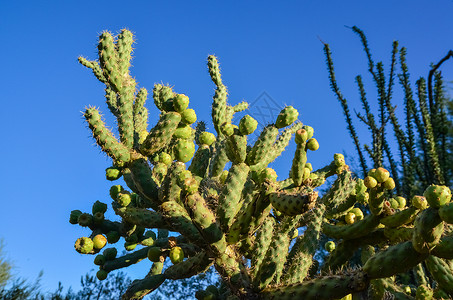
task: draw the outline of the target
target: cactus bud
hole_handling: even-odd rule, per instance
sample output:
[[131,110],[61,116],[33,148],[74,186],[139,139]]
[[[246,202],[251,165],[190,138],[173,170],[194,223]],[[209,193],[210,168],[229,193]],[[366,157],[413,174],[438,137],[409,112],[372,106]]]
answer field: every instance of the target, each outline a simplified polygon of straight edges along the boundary
[[159,157],[158,161],[168,166],[171,165],[172,161],[172,159],[171,155],[165,152],[161,152],[159,155]]
[[82,213],[78,218],[78,222],[80,226],[86,227],[90,226],[93,222],[93,216],[87,213]]
[[107,239],[108,243],[113,244],[117,242],[120,238],[120,234],[116,231],[111,231],[107,233]]
[[116,200],[117,197],[119,193],[123,191],[124,190],[122,186],[120,185],[115,185],[111,187],[109,192],[112,199],[115,200]]
[[94,262],[94,264],[100,266],[105,264],[106,260],[104,255],[100,254],[99,254],[95,257]]
[[334,155],[334,162],[337,167],[341,167],[345,165],[345,160],[344,155],[337,153],[335,154]]
[[435,185],[431,185],[424,191],[424,196],[431,207],[435,208],[439,208],[444,205],[450,202],[452,196],[451,191],[448,187],[444,186]]
[[220,128],[222,133],[227,136],[230,136],[234,134],[234,126],[230,123],[223,123]]
[[179,127],[175,130],[175,131],[173,135],[174,138],[189,139],[191,138],[193,130],[189,125],[184,125]]
[[117,249],[115,248],[108,248],[103,251],[103,254],[106,260],[112,260],[116,258],[117,254]]
[[185,163],[191,160],[195,152],[195,146],[192,140],[179,139],[174,149],[175,151],[175,158],[179,161]]
[[184,253],[181,247],[173,247],[170,251],[169,256],[172,263],[175,264],[182,262],[184,259]]
[[302,127],[307,133],[307,139],[308,139],[312,138],[314,134],[314,130],[311,126],[305,125]]
[[301,144],[305,142],[308,138],[308,133],[304,128],[297,130],[295,136],[295,140],[296,144]]

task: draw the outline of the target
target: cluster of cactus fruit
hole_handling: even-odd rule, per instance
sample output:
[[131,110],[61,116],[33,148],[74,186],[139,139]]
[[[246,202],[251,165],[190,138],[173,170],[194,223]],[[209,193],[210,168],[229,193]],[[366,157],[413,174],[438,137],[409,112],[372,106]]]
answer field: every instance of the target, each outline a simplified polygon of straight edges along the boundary
[[[85,109],[84,116],[98,145],[113,160],[113,166],[106,170],[106,178],[111,181],[123,179],[126,186],[113,185],[110,190],[113,210],[121,221],[106,220],[107,205],[96,200],[90,214],[75,210],[71,212],[70,223],[90,228],[91,236],[78,238],[74,247],[79,253],[95,255],[94,263],[100,267],[96,277],[103,281],[109,272],[141,262],[150,265],[150,271],[144,278],[135,280],[123,295],[123,299],[140,299],[155,290],[166,280],[176,280],[195,276],[213,266],[220,276],[221,284],[219,288],[211,286],[196,293],[197,299],[352,299],[367,294],[373,299],[385,297],[400,299],[439,299],[453,296],[453,206],[450,189],[446,186],[430,185],[423,194],[408,200],[391,194],[396,184],[384,168],[371,169],[365,179],[355,178],[341,154],[336,154],[329,165],[315,170],[307,159],[308,152],[319,149],[313,128],[298,121],[299,112],[289,105],[281,111],[274,123],[266,126],[252,146],[246,140],[257,128],[257,121],[247,115],[236,125],[232,124],[233,114],[247,109],[247,102],[232,106],[227,103],[227,90],[222,81],[216,56],[208,56],[209,74],[216,87],[212,105],[212,118],[215,134],[207,132],[204,122],[195,123],[197,118],[194,110],[189,108],[189,96],[175,93],[169,86],[155,84],[152,96],[160,114],[158,123],[148,131],[147,89],[137,87],[129,72],[133,40],[131,31],[122,30],[118,37],[104,31],[98,40],[99,61],[90,61],[81,57],[79,62],[92,70],[97,79],[106,85],[107,106],[117,119],[119,139],[106,126],[98,109],[93,107]],[[268,167],[286,148],[293,136],[297,145],[288,178],[279,180],[276,171]],[[313,257],[319,249],[321,236],[327,236],[329,240],[324,246],[330,255],[320,262]],[[107,248],[107,244],[117,244],[122,237],[128,253],[118,257],[117,246]],[[333,183],[321,197],[317,192],[330,176]],[[353,267],[347,267],[355,253],[361,253],[361,261]],[[404,283],[404,274],[416,277],[417,286]],[[172,264],[164,270],[164,262],[168,257]],[[436,282],[436,290],[431,290],[430,280]]]

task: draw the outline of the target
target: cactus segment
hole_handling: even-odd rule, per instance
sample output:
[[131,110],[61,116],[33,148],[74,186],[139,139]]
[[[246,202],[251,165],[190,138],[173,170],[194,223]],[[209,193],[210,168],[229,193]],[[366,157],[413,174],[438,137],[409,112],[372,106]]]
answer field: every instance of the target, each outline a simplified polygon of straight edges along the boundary
[[380,223],[380,218],[372,214],[367,216],[362,220],[354,223],[350,225],[336,226],[324,222],[322,226],[323,233],[330,237],[337,239],[353,239],[365,236],[375,229]]
[[297,110],[291,106],[287,106],[280,112],[277,118],[275,125],[278,128],[282,128],[290,125],[297,120],[299,114]]
[[377,278],[383,278],[391,276],[398,273],[402,273],[412,268],[424,260],[429,255],[417,252],[413,246],[411,241],[407,241],[390,247],[387,249],[378,253],[370,258],[363,267],[364,272],[372,279]]
[[441,206],[439,210],[438,211],[441,218],[444,222],[451,224],[453,224],[453,203],[448,203],[448,204]]
[[72,211],[71,211],[69,220],[70,224],[74,224],[72,225],[78,224],[78,220],[80,216],[81,214],[82,216],[82,212],[79,210],[74,210]]
[[304,194],[296,193],[292,194],[285,192],[274,192],[269,195],[270,201],[273,207],[282,213],[288,216],[293,216],[301,214],[313,208],[315,204],[318,197],[318,192],[308,192]]
[[[164,274],[166,278],[175,280],[178,279],[189,278],[200,273],[204,272],[211,266],[213,262],[205,252],[200,252],[184,261],[182,261],[171,266],[165,270]],[[170,257],[171,259],[171,252]]]
[[176,94],[174,98],[173,99],[173,107],[175,111],[181,113],[188,108],[189,102],[189,97],[183,94]]
[[140,146],[139,150],[143,155],[150,156],[159,150],[167,146],[170,142],[173,135],[176,130],[181,119],[181,114],[174,112],[168,112],[162,114],[159,121],[155,127],[151,130],[144,141]]
[[418,215],[414,222],[414,230],[412,238],[413,247],[420,253],[428,253],[439,243],[444,227],[442,220],[439,215],[437,210],[430,207],[425,209],[422,213]]
[[443,259],[433,256],[429,256],[426,260],[426,265],[431,274],[433,278],[438,284],[440,288],[446,292],[451,296],[453,295],[453,272],[450,266]]
[[240,135],[238,130],[235,130],[235,133],[227,138],[226,143],[226,148],[225,148],[227,156],[229,160],[236,164],[242,163],[245,161],[247,152],[247,140],[246,136]]
[[[221,194],[219,198],[219,202],[217,210],[217,214],[219,221],[221,227],[227,229],[231,226],[235,217],[239,210],[239,202],[241,198],[241,193],[246,181],[249,171],[249,167],[244,163],[240,163],[234,165],[231,167],[223,189]],[[228,230],[224,231],[228,233]]]
[[123,144],[118,142],[109,129],[107,129],[104,123],[101,119],[101,115],[97,109],[93,107],[86,109],[84,116],[86,119],[95,139],[97,143],[106,154],[112,158],[115,162],[124,163],[130,161],[130,154],[128,148]]
[[118,208],[114,211],[120,216],[127,222],[141,226],[147,228],[160,228],[168,226],[161,215],[155,212],[140,208],[128,207],[124,207],[122,208]]
[[301,186],[303,181],[309,178],[306,176],[304,171],[305,169],[305,165],[307,161],[307,154],[305,148],[305,143],[298,143],[297,146],[292,165],[290,173],[294,183],[297,186]]
[[182,139],[178,139],[178,140],[174,149],[175,153],[175,159],[179,161],[185,163],[191,160],[195,152],[195,145],[193,141]]
[[420,210],[413,206],[409,207],[392,215],[384,217],[380,220],[380,224],[381,223],[388,227],[395,228],[412,222],[415,218],[419,212],[419,211]]
[[129,164],[129,166],[134,184],[140,193],[140,196],[148,201],[148,204],[153,208],[157,208],[156,202],[158,202],[158,194],[157,183],[153,180],[152,175],[152,171],[149,165],[145,159],[137,159]]

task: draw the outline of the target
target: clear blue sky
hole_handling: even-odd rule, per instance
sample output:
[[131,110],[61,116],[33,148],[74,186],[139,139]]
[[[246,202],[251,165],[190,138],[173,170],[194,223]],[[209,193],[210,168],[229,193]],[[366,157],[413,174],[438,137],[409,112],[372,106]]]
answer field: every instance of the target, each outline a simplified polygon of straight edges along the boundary
[[[413,82],[420,76],[426,76],[431,62],[437,61],[453,48],[453,0],[423,1],[415,0],[389,1],[237,1],[110,1],[0,1],[0,54],[2,58],[0,77],[1,105],[1,139],[0,156],[3,160],[0,182],[2,193],[0,215],[0,235],[6,242],[6,251],[16,266],[15,271],[23,277],[34,278],[44,269],[44,288],[55,289],[58,281],[78,288],[80,276],[93,268],[93,257],[78,255],[73,248],[74,241],[89,232],[68,223],[69,212],[74,209],[90,211],[92,203],[98,200],[109,202],[108,191],[111,184],[104,179],[104,170],[111,162],[95,147],[80,112],[88,105],[96,105],[107,115],[102,86],[89,71],[76,62],[79,54],[95,60],[97,35],[105,29],[116,32],[125,27],[133,31],[137,40],[132,71],[140,86],[151,90],[155,82],[171,83],[177,92],[187,94],[200,119],[210,121],[210,105],[213,89],[206,67],[206,58],[210,53],[219,56],[225,84],[229,87],[231,104],[246,100],[252,103],[264,90],[278,103],[292,105],[299,109],[301,121],[312,126],[321,148],[308,157],[316,169],[330,162],[334,153],[343,151],[355,155],[339,104],[330,89],[320,38],[331,45],[339,84],[353,108],[360,108],[354,77],[358,74],[367,75],[367,64],[358,37],[343,25],[358,26],[367,34],[375,60],[383,60],[388,67],[392,41],[397,40],[409,49],[407,58]],[[292,157],[290,153],[274,165],[282,179],[286,177]],[[453,80],[453,63],[448,61],[443,68],[446,79]],[[147,269],[139,267],[129,271],[132,278],[143,277]],[[398,114],[403,110],[400,89],[397,85],[394,104],[398,104]],[[157,111],[149,100],[152,123],[156,123]],[[369,99],[374,99],[375,90],[367,77]],[[111,117],[106,116],[110,126],[114,125]],[[365,142],[366,133],[360,130]]]

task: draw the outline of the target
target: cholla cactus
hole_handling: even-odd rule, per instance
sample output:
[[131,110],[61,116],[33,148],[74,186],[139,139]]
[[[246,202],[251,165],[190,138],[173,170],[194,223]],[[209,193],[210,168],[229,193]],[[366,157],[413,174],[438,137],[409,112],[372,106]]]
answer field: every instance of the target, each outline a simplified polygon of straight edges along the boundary
[[[195,294],[198,299],[337,299],[368,291],[377,299],[390,293],[404,299],[414,298],[405,292],[415,294],[415,287],[408,290],[393,276],[413,269],[417,270],[419,286],[426,285],[424,262],[442,292],[453,295],[453,281],[449,261],[453,256],[453,238],[450,234],[453,221],[453,207],[450,190],[444,186],[429,187],[424,195],[413,199],[407,208],[405,198],[390,198],[388,192],[396,187],[387,170],[380,168],[371,170],[365,179],[354,179],[341,154],[336,154],[330,164],[316,171],[308,161],[309,152],[319,149],[312,128],[299,122],[297,109],[289,106],[283,109],[274,123],[265,127],[253,145],[248,145],[247,138],[257,127],[257,121],[246,115],[236,127],[231,121],[235,113],[247,108],[246,102],[232,106],[227,101],[227,90],[222,82],[217,57],[208,56],[209,73],[216,87],[212,108],[212,119],[216,133],[206,132],[203,122],[192,128],[197,118],[186,95],[177,93],[167,86],[156,84],[153,90],[154,103],[160,111],[159,122],[148,132],[148,114],[145,104],[148,93],[143,87],[137,91],[135,79],[129,74],[133,37],[131,31],[123,30],[116,38],[109,32],[102,33],[99,40],[99,62],[79,58],[80,63],[92,70],[97,79],[106,84],[107,106],[118,121],[119,141],[107,127],[97,107],[86,108],[84,115],[97,143],[114,163],[106,172],[107,180],[123,179],[127,186],[113,185],[110,190],[113,210],[121,221],[109,221],[104,216],[108,205],[96,201],[91,214],[76,210],[71,212],[70,222],[91,229],[91,235],[77,239],[75,247],[79,253],[95,255],[94,263],[99,266],[98,279],[103,280],[113,271],[136,263],[149,264],[151,270],[144,278],[135,280],[125,293],[122,299],[139,299],[155,290],[166,280],[178,280],[199,274],[214,266],[222,281],[221,289],[210,287]],[[279,180],[275,171],[268,167],[285,149],[294,134],[297,146],[289,177]],[[326,261],[317,262],[314,258],[322,234],[331,240],[328,246],[330,253]],[[342,268],[357,250],[362,252],[362,264],[353,268]],[[316,188],[324,185],[328,177],[336,177],[332,185],[321,198]],[[131,253],[117,257],[119,245],[105,248],[106,244],[115,244],[124,237],[124,248]],[[164,270],[164,262],[168,257],[173,264]],[[302,234],[297,233],[299,227],[306,227]],[[419,293],[430,294],[421,288]],[[228,161],[232,166],[225,170]]]

